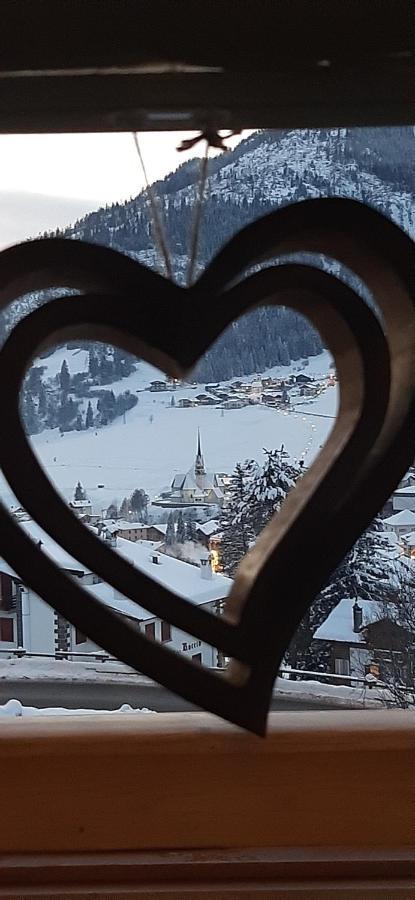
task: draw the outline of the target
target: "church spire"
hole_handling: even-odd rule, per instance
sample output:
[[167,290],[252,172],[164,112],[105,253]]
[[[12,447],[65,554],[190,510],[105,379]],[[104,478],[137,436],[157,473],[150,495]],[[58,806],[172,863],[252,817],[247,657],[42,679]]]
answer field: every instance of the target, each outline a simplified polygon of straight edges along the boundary
[[201,447],[201,443],[200,430],[198,427],[198,433],[197,452],[195,462],[195,475],[205,475],[205,466],[202,452]]

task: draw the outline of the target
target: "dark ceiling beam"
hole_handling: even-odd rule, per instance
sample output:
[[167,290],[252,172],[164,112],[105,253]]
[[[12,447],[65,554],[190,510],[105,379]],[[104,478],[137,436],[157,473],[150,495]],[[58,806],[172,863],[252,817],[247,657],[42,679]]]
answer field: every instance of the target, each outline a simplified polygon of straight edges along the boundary
[[59,131],[203,128],[208,122],[217,127],[281,127],[368,124],[405,124],[415,120],[415,0],[191,0],[3,0],[1,7],[0,52],[0,131]]

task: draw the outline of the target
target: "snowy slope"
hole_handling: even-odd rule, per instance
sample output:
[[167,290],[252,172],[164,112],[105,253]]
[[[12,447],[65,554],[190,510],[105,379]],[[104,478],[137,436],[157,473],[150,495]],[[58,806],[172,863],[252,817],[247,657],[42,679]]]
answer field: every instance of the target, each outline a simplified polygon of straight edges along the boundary
[[[120,501],[137,487],[143,487],[152,498],[171,482],[174,475],[190,468],[195,457],[197,428],[201,429],[203,450],[207,467],[216,471],[231,472],[237,462],[250,457],[261,461],[263,448],[275,448],[283,443],[290,454],[310,464],[332,428],[337,402],[337,390],[329,387],[318,399],[284,412],[258,405],[223,412],[215,407],[180,409],[170,407],[172,392],[153,393],[142,389],[147,384],[148,367],[146,363],[140,363],[136,372],[112,386],[116,390],[124,386],[137,393],[138,405],[126,413],[126,423],[119,419],[104,428],[70,432],[60,435],[57,429],[46,431],[31,438],[32,446],[51,479],[66,499],[72,498],[75,484],[80,479],[87,491],[96,512],[100,512],[114,500]],[[326,375],[331,370],[329,354],[325,352],[312,359],[304,371],[315,376]],[[0,494],[8,505],[13,504],[14,498],[4,481],[0,481]],[[187,386],[174,391],[175,402],[198,391]],[[287,367],[276,367],[271,371],[277,375],[301,368],[297,363]]]
[[[274,448],[283,443],[291,454],[299,459],[303,454],[306,464],[310,463],[331,429],[333,420],[303,414],[324,411],[334,417],[336,408],[336,389],[329,388],[316,401],[287,413],[260,406],[249,406],[242,409],[225,411],[224,415],[214,407],[180,409],[170,407],[171,392],[157,394],[140,390],[138,405],[126,414],[126,425],[120,419],[97,431],[71,432],[60,436],[56,430],[43,433],[32,438],[32,444],[42,464],[65,497],[71,498],[76,480],[82,480],[97,512],[116,499],[120,501],[136,487],[143,487],[152,497],[171,481],[174,475],[189,468],[194,462],[197,427],[201,428],[203,450],[207,467],[218,471],[231,472],[238,461],[248,458],[261,460],[263,447]],[[311,361],[308,371],[327,372],[327,353]],[[128,379],[132,391],[135,383],[142,384],[142,373],[138,371]],[[178,389],[174,394],[176,403],[180,397],[192,395],[187,387]]]

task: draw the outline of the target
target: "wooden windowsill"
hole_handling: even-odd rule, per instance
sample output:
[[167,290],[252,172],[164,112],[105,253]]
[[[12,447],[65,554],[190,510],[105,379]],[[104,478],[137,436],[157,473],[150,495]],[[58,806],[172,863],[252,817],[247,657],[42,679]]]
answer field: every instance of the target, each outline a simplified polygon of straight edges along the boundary
[[3,774],[2,805],[8,816],[3,818],[1,848],[3,854],[135,852],[166,850],[224,850],[232,848],[366,848],[386,854],[413,848],[415,827],[414,796],[415,747],[415,717],[403,711],[332,711],[270,714],[268,737],[264,740],[245,733],[207,714],[149,714],[145,716],[34,718],[1,723],[0,732],[0,763]]

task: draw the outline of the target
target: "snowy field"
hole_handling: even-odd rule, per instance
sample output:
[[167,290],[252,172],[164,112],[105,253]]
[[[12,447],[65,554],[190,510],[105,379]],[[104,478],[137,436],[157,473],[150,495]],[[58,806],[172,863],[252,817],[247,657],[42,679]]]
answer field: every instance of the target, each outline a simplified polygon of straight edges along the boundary
[[[258,405],[222,411],[213,407],[177,409],[178,399],[204,392],[204,385],[179,387],[176,391],[155,393],[145,390],[151,380],[163,376],[145,363],[141,363],[132,375],[108,386],[117,393],[128,389],[138,397],[138,404],[125,415],[125,424],[121,417],[102,429],[60,434],[57,429],[46,431],[32,438],[33,449],[52,480],[66,500],[72,498],[76,481],[81,480],[97,514],[115,500],[119,502],[136,488],[143,488],[152,497],[169,484],[175,474],[186,471],[193,465],[196,449],[197,427],[201,428],[202,446],[207,469],[219,472],[231,472],[237,462],[250,457],[261,461],[263,448],[271,449],[284,444],[289,453],[309,465],[328,436],[336,412],[337,390],[331,386],[315,401],[307,400],[287,413]],[[267,375],[286,376],[292,371],[325,377],[331,369],[329,353],[323,352],[303,369],[299,364],[271,369]],[[83,351],[73,352],[61,348],[45,361],[51,374],[60,369],[63,358],[67,360],[72,375],[78,364],[84,366]],[[4,481],[0,485],[1,498],[10,506],[16,501]],[[177,406],[170,407],[172,395]]]

